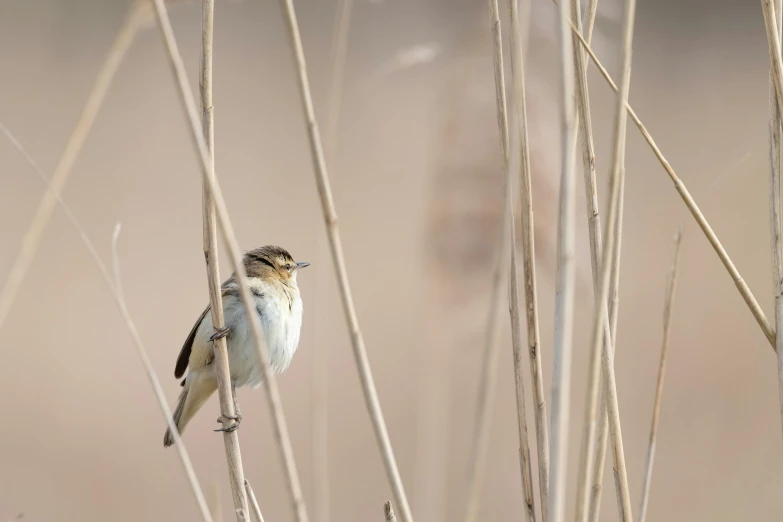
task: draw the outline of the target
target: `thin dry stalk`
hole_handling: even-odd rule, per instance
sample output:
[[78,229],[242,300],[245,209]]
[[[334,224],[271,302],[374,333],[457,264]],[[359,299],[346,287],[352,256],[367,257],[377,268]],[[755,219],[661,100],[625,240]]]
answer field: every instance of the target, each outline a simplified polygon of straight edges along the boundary
[[144,0],[134,2],[107,55],[77,122],[72,130],[65,148],[52,177],[52,191],[47,191],[40,202],[33,219],[24,236],[21,248],[13,264],[0,296],[0,330],[2,328],[35,253],[56,202],[55,196],[61,194],[79,154],[91,129],[115,75],[142,24],[144,17],[142,6]]
[[[202,126],[209,153],[209,168],[210,176],[214,176],[214,130],[212,88],[213,31],[214,21],[214,0],[202,0],[202,49],[200,83],[202,111]],[[223,306],[220,287],[215,208],[205,181],[202,194],[203,216],[203,245],[208,281],[212,322],[217,333],[225,327]],[[232,388],[226,338],[222,337],[213,341],[214,361],[222,423],[225,429],[237,424],[236,398]],[[223,431],[229,477],[236,516],[239,522],[249,519],[249,508],[244,486],[244,475],[238,431]]]
[[289,492],[298,522],[304,522],[308,520],[300,483],[296,469],[293,452],[274,373],[271,370],[269,355],[263,335],[261,325],[256,313],[254,301],[250,293],[239,247],[218,180],[214,176],[209,149],[201,129],[195,102],[189,86],[187,77],[163,0],[153,0],[156,17],[166,48],[168,57],[177,85],[183,109],[187,116],[191,135],[200,160],[202,177],[208,188],[215,206],[218,221],[239,288],[241,301],[250,320],[251,332],[261,364],[263,381],[273,419],[276,440],[282,457],[287,478]]
[[[580,43],[574,38],[577,113],[578,127],[574,126],[573,132],[580,132],[582,144],[583,170],[586,194],[586,205],[590,246],[592,275],[595,294],[599,293],[601,257],[603,246],[600,223],[595,166],[595,158],[586,72],[588,64]],[[599,401],[597,396],[592,400],[600,406],[597,416],[594,410],[586,409],[583,427],[583,446],[581,450],[577,502],[577,521],[587,520],[593,522],[597,520],[603,477],[603,468],[608,438],[608,425],[605,401]],[[617,310],[617,300],[619,284],[619,246],[613,259],[610,292],[612,296],[608,312],[609,318],[604,318],[604,343],[612,344],[616,336]],[[591,42],[599,0],[588,0],[584,19],[586,42]],[[590,369],[589,378],[600,383],[601,366],[596,361]],[[596,427],[600,427],[595,457],[593,448],[588,447],[594,439]],[[619,216],[622,216],[624,183],[621,179]],[[576,26],[581,32],[582,26],[579,16],[573,15],[572,28]],[[572,12],[577,14],[580,9],[579,0],[571,0]],[[621,237],[621,220],[615,232]],[[595,392],[601,394],[597,386]]]
[[256,522],[265,522],[261,512],[260,507],[254,492],[248,480],[246,478],[244,482],[246,492]]
[[[506,249],[510,249],[509,282],[509,309],[511,317],[511,334],[515,368],[517,356],[521,356],[521,340],[516,251],[512,196],[512,170],[509,154],[509,142],[501,28],[498,0],[487,0],[493,41],[493,57],[496,100],[496,110],[504,172],[504,194],[503,235],[499,267],[502,271],[502,261]],[[473,522],[478,518],[483,480],[485,470],[495,392],[495,387],[499,353],[499,346],[496,341],[495,312],[499,304],[499,292],[493,285],[490,311],[486,327],[487,339],[480,380],[476,422],[476,434],[471,452],[469,471],[468,501],[466,507],[465,522]],[[518,380],[517,385],[517,405],[521,412],[518,417],[520,440],[520,463],[527,521],[534,521],[533,489],[524,400],[524,389]],[[501,278],[499,270],[492,282],[499,289]],[[521,372],[515,375],[521,379]]]
[[[112,252],[114,272],[114,285],[121,313],[131,333],[138,352],[155,392],[156,398],[162,407],[162,412],[167,418],[168,427],[174,434],[176,427],[173,423],[172,414],[167,405],[165,395],[150,360],[132,321],[127,307],[121,282],[119,260],[117,252],[117,244],[120,231],[120,223],[116,224],[112,241]],[[187,452],[183,443],[180,441],[176,443],[181,460],[200,510],[205,521],[212,521],[208,506],[198,483]],[[100,260],[96,257],[96,263]]]
[[[329,522],[330,512],[329,458],[328,447],[328,402],[329,380],[328,376],[329,346],[325,343],[313,350],[313,381],[311,385],[312,417],[312,431],[311,446],[313,467],[315,507],[319,522]],[[329,127],[327,134],[328,143],[327,156],[334,166],[336,162],[344,76],[353,0],[339,0],[333,27],[330,57],[331,81],[328,95],[329,101],[328,123]],[[319,235],[317,240],[320,253],[324,237]]]
[[396,503],[401,510],[403,522],[414,522],[399,472],[384,419],[354,305],[345,264],[337,217],[328,176],[327,168],[311,95],[301,37],[292,0],[281,0],[281,7],[284,14],[291,46],[296,60],[298,80],[304,114],[306,121],[314,169],[332,256],[352,345],[365,400],[387,472],[387,477],[392,487]]
[[[611,188],[606,235],[607,240],[603,249],[600,291],[596,296],[591,355],[591,368],[595,368],[600,357],[603,377],[603,392],[606,405],[610,436],[613,448],[614,472],[618,495],[618,506],[621,521],[632,521],[631,501],[625,462],[614,368],[612,343],[603,342],[607,324],[607,301],[611,284],[613,263],[620,238],[618,232],[620,217],[619,212],[625,166],[625,143],[627,116],[626,108],[630,83],[630,72],[635,6],[635,0],[626,0],[623,18],[622,65],[622,82],[617,98],[617,107],[614,127],[612,165],[610,182]],[[589,374],[587,409],[589,418],[596,419],[600,383],[594,371]],[[590,438],[586,444],[586,460],[591,460],[595,445],[596,430],[592,430]],[[592,476],[591,470],[580,478],[585,479]]]
[[468,465],[468,497],[465,513],[465,522],[475,521],[478,516],[485,465],[493,408],[495,402],[496,382],[499,352],[496,340],[497,336],[497,319],[502,295],[500,291],[503,280],[503,261],[509,248],[508,233],[509,222],[507,218],[510,204],[508,197],[504,197],[504,207],[501,228],[501,237],[499,242],[495,268],[492,279],[488,313],[485,324],[484,343],[484,352],[481,362],[482,366],[479,378],[476,413],[474,424],[475,432]]
[[[525,88],[524,60],[522,51],[523,39],[520,21],[518,0],[509,0],[512,36],[511,41],[511,50],[514,98],[519,136],[520,182],[523,270],[526,311],[527,341],[533,392],[535,403],[535,414],[541,518],[541,522],[546,522],[548,518],[549,464],[550,456],[548,422],[541,356],[536,281],[534,225],[529,143],[528,139],[527,106]],[[522,377],[522,361],[521,346],[514,344],[514,364],[521,466],[530,460],[523,455],[528,445],[524,389]],[[511,288],[516,294],[516,251],[512,249],[512,279]],[[513,227],[514,219],[512,206],[511,221]],[[516,236],[512,229],[511,235],[512,241]],[[512,323],[515,318],[512,311]]]
[[[587,505],[582,504],[580,509],[584,510],[580,514],[586,514],[588,522],[597,522],[599,514],[603,482],[603,476],[607,447],[610,439],[607,408],[605,400],[595,400],[598,406],[597,417],[590,419],[592,429],[598,429],[597,435],[591,435],[591,439],[595,441],[593,461],[587,462],[586,476],[591,477],[590,482],[579,487],[587,496]],[[620,181],[618,211],[618,220],[615,232],[615,241],[617,246],[612,260],[610,290],[611,297],[608,306],[609,322],[604,321],[604,335],[603,344],[611,344],[615,357],[617,345],[616,338],[619,303],[619,285],[620,259],[624,202],[624,190],[625,180],[624,176]],[[588,415],[593,415],[597,411],[590,411]],[[603,396],[603,392],[598,389],[598,394]],[[593,456],[592,452],[586,458]],[[593,441],[588,441],[589,446]]]
[[[587,0],[587,5],[584,16],[583,24],[585,28],[585,38],[587,42],[591,42],[597,14],[598,0]],[[587,64],[585,64],[585,69],[586,71]]]
[[343,85],[345,73],[345,67],[347,55],[347,46],[350,29],[350,22],[354,0],[338,0],[338,6],[333,27],[330,62],[331,66],[331,81],[329,93],[328,131],[326,135],[328,140],[327,157],[334,163],[339,133],[339,126],[342,104]]
[[520,468],[527,519],[531,521],[535,521],[534,497],[532,473],[526,411],[526,403],[522,373],[522,349],[521,318],[519,301],[517,264],[513,207],[511,201],[512,195],[511,178],[514,171],[520,171],[518,167],[512,170],[513,161],[508,168],[507,183],[507,195],[511,212],[508,217],[510,222],[511,248],[509,290],[509,307],[511,327],[512,349],[515,377],[515,393],[517,408]]
[[566,477],[570,406],[571,374],[573,343],[575,260],[575,171],[574,167],[575,145],[575,136],[572,131],[575,116],[573,102],[573,56],[568,27],[570,19],[570,5],[564,1],[560,3],[559,33],[561,58],[562,106],[561,132],[562,136],[562,154],[557,237],[557,266],[554,325],[552,395],[550,482],[548,515],[551,522],[562,522],[565,517]]
[[[118,259],[116,253],[116,243],[119,232],[119,224],[115,229],[112,245],[115,271],[114,278],[102,261],[85,230],[53,185],[53,181],[47,177],[37,163],[6,126],[0,123],[0,128],[12,144],[23,156],[45,186],[53,201],[60,206],[69,221],[76,231],[107,286],[125,322],[150,383],[164,419],[172,431],[176,429],[164,392],[129,312],[125,301],[120,282]],[[202,517],[205,522],[213,522],[207,503],[200,486],[184,443],[178,438],[175,443],[180,460]]]
[[645,522],[649,499],[650,487],[656,446],[662,394],[665,374],[666,357],[668,352],[674,297],[676,286],[682,235],[682,230],[678,229],[674,238],[674,253],[670,269],[664,308],[663,336],[656,392],[654,403],[652,423],[645,465],[645,471],[639,515],[639,522]]
[[[594,294],[598,294],[600,290],[600,272],[603,244],[600,223],[595,164],[595,158],[586,71],[587,67],[585,52],[576,38],[572,38],[575,61],[577,113],[578,126],[574,126],[573,132],[581,134],[583,167],[593,286]],[[590,488],[590,484],[601,484],[604,459],[608,429],[605,405],[599,401],[601,373],[601,365],[595,359],[590,366],[588,380],[595,383],[595,388],[588,391],[596,396],[588,395],[588,402],[601,405],[599,416],[594,409],[586,408],[582,431],[582,445],[579,464],[579,479],[577,489],[577,521],[582,522],[587,520],[591,503],[600,493],[600,485]],[[590,0],[585,15],[587,28],[588,42],[591,39],[597,10],[597,0]],[[572,19],[581,32],[582,22],[579,16],[580,4],[579,0],[571,0]],[[604,334],[603,342],[610,345],[615,337],[610,334],[611,325],[609,317],[604,316],[603,321]],[[593,443],[597,426],[603,426],[602,438],[599,443],[599,456],[594,455]],[[596,462],[600,462],[601,470],[596,476]],[[614,284],[612,290],[617,290]]]
[[[577,40],[573,37],[575,71],[576,103],[576,113],[572,132],[580,135],[582,146],[583,172],[587,205],[588,227],[594,290],[597,290],[601,250],[602,246],[595,165],[595,156],[593,139],[588,87],[586,74],[587,70],[586,54]],[[585,19],[587,42],[591,41],[597,9],[597,0],[589,0]],[[583,24],[579,15],[580,9],[580,0],[571,0],[572,19],[581,32]],[[574,137],[575,146],[577,141]]]
[[211,481],[209,489],[209,509],[214,522],[222,522],[222,505],[220,491],[218,483],[214,481]]
[[[604,466],[609,436],[608,420],[605,400],[600,400],[596,396],[595,401],[598,405],[597,417],[592,416],[597,412],[586,409],[577,504],[577,521],[597,522],[601,498]],[[577,56],[580,63],[577,67],[578,108],[580,112],[580,132],[583,137],[583,155],[591,252],[591,263],[593,278],[594,292],[598,293],[600,262],[601,264],[602,240],[597,195],[594,154],[586,74],[587,65],[585,52],[576,37],[573,44],[579,48]],[[624,176],[620,181],[620,191],[618,213],[618,222],[615,232],[617,238],[615,251],[612,261],[612,280],[610,284],[610,300],[608,304],[608,322],[604,319],[604,344],[611,344],[615,357],[617,348],[616,339],[617,323],[619,307],[619,283],[621,244],[624,202]],[[589,0],[586,13],[587,25],[587,42],[591,41],[598,0]],[[600,380],[600,366],[596,364],[592,371],[598,374],[592,378]],[[595,439],[595,450],[588,447]],[[598,429],[597,440],[593,432]],[[578,19],[574,18],[580,31]],[[597,388],[596,393],[603,394]],[[584,92],[584,100],[580,94]],[[577,6],[579,0],[574,0]]]
[[[675,182],[676,187],[691,210],[694,216],[728,269],[763,330],[765,329],[766,319],[750,291],[741,278],[728,257],[685,187],[678,179],[647,131],[631,107],[627,105],[629,113],[650,145],[659,160]],[[601,403],[599,414],[600,421],[598,425],[600,430],[597,442],[597,452],[593,469],[593,475],[588,515],[589,522],[597,522],[599,513],[601,496],[604,465],[608,435],[605,404]],[[611,339],[616,339],[617,317],[618,305],[619,269],[614,269],[619,263],[619,248],[613,262],[612,301],[609,309],[612,334]],[[576,34],[603,75],[616,92],[616,86],[606,71],[592,51],[582,38]],[[621,234],[621,221],[618,226],[617,235]],[[619,213],[622,214],[622,195],[621,197]],[[623,192],[624,181],[620,188]],[[577,33],[579,29],[572,27]]]
[[[677,175],[658,147],[651,135],[631,106],[627,102],[625,108],[646,141],[674,184],[676,189],[723,264],[773,349],[775,349],[775,331],[771,326],[758,302],[734,264],[683,182]],[[584,39],[576,26],[571,22],[571,29],[598,68],[601,74],[613,90],[617,92],[617,86],[588,43]]]
[[[591,263],[594,285],[594,289],[597,290],[602,240],[601,235],[595,166],[595,159],[587,80],[586,74],[587,66],[585,53],[578,41],[573,38],[576,87],[576,107],[577,111],[574,120],[573,134],[579,133],[581,139],[584,176],[587,206],[588,227],[590,243]],[[591,40],[597,8],[597,0],[589,0],[586,16],[586,26],[587,42]],[[573,20],[581,32],[582,22],[579,16],[580,6],[580,0],[570,0]],[[575,137],[573,141],[575,145],[577,141]]]
[[[781,131],[780,109],[783,105],[783,66],[781,66],[781,43],[780,38],[783,31],[781,12],[781,1],[777,0],[776,5],[768,1],[763,2],[770,54],[770,120],[769,124],[770,146],[770,224],[773,273],[773,286],[775,309],[777,365],[781,419],[783,424],[783,348],[783,332],[780,327],[783,323],[783,243],[781,217],[781,181],[780,177]],[[777,104],[775,101],[777,91]]]
[[386,522],[397,522],[397,520],[392,508],[392,505],[390,501],[387,501],[384,505],[384,510],[385,518]]
[[[781,191],[780,162],[781,158],[781,136],[783,132],[781,128],[781,112],[778,105],[775,101],[775,93],[774,80],[770,77],[770,159],[771,163],[770,180],[771,214],[773,239],[772,240],[773,263],[775,279],[773,288],[775,303],[776,345],[778,368],[779,398],[781,406],[781,417],[783,420],[783,232],[781,222],[781,217],[783,206]],[[776,25],[778,32],[778,43],[783,36],[783,1],[777,0],[775,4]],[[774,74],[771,66],[770,75]],[[778,57],[780,52],[778,48]]]

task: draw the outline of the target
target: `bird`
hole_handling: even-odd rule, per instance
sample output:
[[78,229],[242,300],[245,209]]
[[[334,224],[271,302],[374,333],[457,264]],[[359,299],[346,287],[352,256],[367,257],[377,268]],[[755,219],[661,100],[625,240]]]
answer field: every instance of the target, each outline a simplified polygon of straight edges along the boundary
[[[178,435],[167,429],[164,438],[164,448],[174,444],[176,435],[181,436],[186,426],[217,388],[217,381],[214,362],[213,341],[226,337],[232,391],[234,395],[237,387],[247,386],[258,389],[262,382],[262,370],[247,314],[240,297],[235,271],[221,286],[225,324],[225,328],[213,329],[210,305],[203,311],[184,342],[176,362],[174,374],[177,380],[187,373],[181,383],[182,389],[172,416]],[[297,262],[283,247],[268,245],[247,252],[242,256],[249,287],[262,328],[273,372],[280,374],[288,368],[298,347],[302,322],[303,306],[297,283],[297,271],[310,265],[306,262]],[[233,431],[238,427],[242,415],[237,411],[234,425],[214,431]]]

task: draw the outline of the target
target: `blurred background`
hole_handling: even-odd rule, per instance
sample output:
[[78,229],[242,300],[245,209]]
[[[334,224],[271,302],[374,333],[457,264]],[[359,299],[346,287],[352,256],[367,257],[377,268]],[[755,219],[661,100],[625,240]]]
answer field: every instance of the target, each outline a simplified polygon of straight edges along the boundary
[[[475,0],[354,0],[339,131],[330,171],[354,296],[396,456],[417,521],[438,522],[462,518],[497,234],[502,210],[500,151],[496,124],[490,31],[486,2]],[[686,224],[649,516],[651,520],[777,520],[782,516],[783,456],[774,354],[709,244],[694,224],[668,178],[635,127],[629,122],[625,216],[616,368],[627,463],[637,510],[657,373],[665,283],[676,226]],[[165,424],[123,322],[75,232],[56,209],[1,335],[0,522],[23,514],[27,521],[194,520],[199,515],[175,452],[161,447]],[[381,520],[383,502],[392,498],[362,397],[328,251],[290,52],[278,2],[217,1],[214,70],[216,166],[242,249],[277,243],[312,265],[298,277],[305,309],[302,339],[292,365],[278,380],[311,520]],[[767,184],[768,55],[762,13],[758,3],[723,0],[638,2],[630,101],[702,209],[770,318],[772,305]],[[181,344],[208,300],[201,242],[201,187],[197,163],[159,34],[152,23],[136,34],[63,193],[107,263],[114,223],[123,223],[119,248],[130,309],[172,406],[180,389],[172,373]],[[131,3],[93,0],[0,0],[0,117],[50,175]],[[547,0],[536,0],[529,8],[531,22],[526,64],[534,175],[541,341],[547,395],[550,391],[556,204],[560,164],[556,6]],[[480,519],[519,521],[522,505],[513,374],[506,302],[499,312],[500,359]],[[239,432],[246,476],[254,486],[267,521],[293,520],[263,390],[241,389],[239,397],[245,419]],[[6,278],[44,189],[23,159],[4,138],[0,143],[0,278]],[[581,282],[577,299],[568,510],[573,509],[593,303],[581,174],[578,183],[578,259]],[[219,407],[214,397],[188,428],[184,438],[207,497],[220,499],[224,520],[233,519],[222,437],[212,432]],[[296,1],[318,116],[326,125],[334,2]],[[601,208],[605,201],[613,95],[593,65],[588,66]],[[169,14],[196,94],[201,40],[201,2],[176,2]],[[614,76],[617,71],[621,0],[600,0],[594,48]],[[313,396],[328,405],[328,438],[313,442]],[[607,470],[601,520],[618,519],[611,475]],[[323,446],[328,460],[328,507],[318,480]],[[531,451],[535,455],[532,407],[528,403]],[[222,277],[230,275],[227,258],[221,257]]]

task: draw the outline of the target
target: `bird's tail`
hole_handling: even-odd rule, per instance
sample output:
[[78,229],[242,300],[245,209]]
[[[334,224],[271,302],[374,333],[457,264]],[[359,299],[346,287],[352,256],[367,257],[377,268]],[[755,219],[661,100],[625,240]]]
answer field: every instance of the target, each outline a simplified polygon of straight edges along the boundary
[[[186,380],[181,393],[178,399],[177,406],[173,414],[173,423],[176,427],[180,436],[188,423],[211,395],[216,391],[217,385],[214,377],[204,375],[190,374]],[[174,443],[176,435],[172,433],[170,429],[167,429],[164,438],[164,447],[169,447]]]

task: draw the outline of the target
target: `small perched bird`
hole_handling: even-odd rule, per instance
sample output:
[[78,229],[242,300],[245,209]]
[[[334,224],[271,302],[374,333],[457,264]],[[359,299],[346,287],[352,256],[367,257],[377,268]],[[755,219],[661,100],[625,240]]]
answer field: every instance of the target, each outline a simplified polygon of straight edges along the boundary
[[[225,325],[221,330],[214,329],[209,306],[203,312],[188,335],[176,362],[175,377],[180,379],[189,367],[187,375],[181,384],[183,388],[173,415],[173,421],[180,435],[188,423],[218,387],[214,365],[213,341],[226,336],[232,391],[243,386],[259,387],[262,381],[261,361],[258,357],[249,322],[239,295],[239,287],[234,274],[221,285]],[[286,250],[277,246],[265,246],[245,253],[243,261],[249,285],[264,333],[273,371],[280,374],[288,367],[299,343],[303,306],[296,280],[298,271],[310,264],[305,262],[296,262]],[[164,448],[174,444],[175,435],[167,428],[164,439]],[[218,431],[235,430],[242,416],[237,411],[237,425]]]

